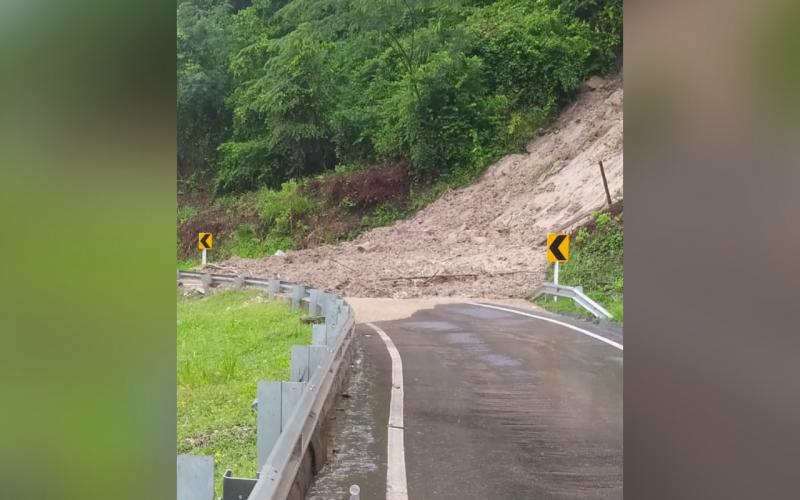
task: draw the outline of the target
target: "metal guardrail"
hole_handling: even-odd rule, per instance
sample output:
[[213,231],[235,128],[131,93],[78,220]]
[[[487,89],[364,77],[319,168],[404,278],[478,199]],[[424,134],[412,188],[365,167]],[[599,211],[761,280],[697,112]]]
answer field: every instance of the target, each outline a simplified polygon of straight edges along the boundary
[[[313,436],[329,393],[352,338],[348,333],[354,329],[355,320],[352,308],[338,295],[272,279],[268,280],[182,271],[178,270],[178,279],[184,278],[199,279],[206,289],[213,283],[231,283],[238,289],[245,285],[269,289],[270,301],[276,293],[291,295],[293,308],[299,307],[301,299],[309,299],[309,314],[315,315],[318,307],[325,317],[325,325],[315,325],[315,339],[318,333],[324,332],[326,351],[318,366],[312,368],[313,372],[288,418],[258,475],[252,490],[247,500],[285,500],[289,495]],[[241,478],[231,478],[229,470],[223,479],[243,481]]]
[[563,297],[571,299],[576,303],[598,318],[612,319],[612,315],[599,304],[584,294],[581,287],[573,287],[561,285],[557,285],[552,283],[543,283],[527,297],[530,299],[534,299],[542,295],[550,295]]

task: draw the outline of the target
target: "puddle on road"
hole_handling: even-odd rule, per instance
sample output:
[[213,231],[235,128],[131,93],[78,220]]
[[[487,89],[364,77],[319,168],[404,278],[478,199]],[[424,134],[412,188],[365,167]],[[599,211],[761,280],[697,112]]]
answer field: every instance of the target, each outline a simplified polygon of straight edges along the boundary
[[459,327],[451,323],[440,321],[405,321],[402,327],[412,330],[427,330],[440,332],[458,330]]
[[375,424],[371,410],[371,390],[374,383],[374,377],[369,376],[363,362],[363,349],[359,346],[356,351],[353,369],[346,391],[352,398],[341,400],[339,407],[345,411],[336,411],[337,418],[329,431],[333,436],[329,444],[329,450],[337,450],[337,454],[331,453],[328,462],[316,477],[306,497],[309,500],[345,500],[350,498],[348,490],[352,482],[352,478],[377,471],[377,459],[371,450],[375,442]]
[[487,345],[476,335],[469,333],[451,333],[446,335],[447,341],[452,344],[458,344],[466,351],[480,360],[494,367],[503,368],[510,368],[517,367],[521,364],[520,360],[515,359],[505,355],[493,353]]

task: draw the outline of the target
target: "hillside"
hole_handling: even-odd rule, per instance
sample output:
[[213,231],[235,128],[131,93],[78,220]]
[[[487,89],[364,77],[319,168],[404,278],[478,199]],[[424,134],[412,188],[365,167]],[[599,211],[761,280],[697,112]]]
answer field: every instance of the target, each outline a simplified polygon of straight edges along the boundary
[[[400,166],[417,187],[439,183],[460,187],[483,173],[486,167],[510,152],[521,151],[534,132],[547,124],[575,99],[582,83],[592,76],[617,72],[622,49],[622,0],[399,0],[179,0],[177,8],[177,107],[179,191],[205,190],[214,200],[267,190],[280,191],[288,181],[302,186],[311,178],[375,167]],[[258,237],[277,236],[273,221],[265,221]],[[187,219],[192,211],[185,207],[182,219]]]
[[[490,166],[477,182],[465,188],[449,192],[410,219],[364,233],[354,241],[291,252],[287,256],[256,259],[232,258],[221,265],[246,276],[273,276],[322,288],[334,289],[346,296],[402,298],[406,297],[449,296],[488,298],[520,297],[544,279],[546,265],[544,239],[548,232],[572,230],[588,221],[592,211],[604,208],[606,201],[597,161],[603,161],[610,190],[616,199],[622,199],[623,173],[623,91],[621,75],[605,81],[595,77],[590,80],[575,102],[564,111],[556,122],[527,145],[526,153],[509,155]],[[436,276],[432,278],[392,279]],[[472,275],[450,277],[445,275]]]

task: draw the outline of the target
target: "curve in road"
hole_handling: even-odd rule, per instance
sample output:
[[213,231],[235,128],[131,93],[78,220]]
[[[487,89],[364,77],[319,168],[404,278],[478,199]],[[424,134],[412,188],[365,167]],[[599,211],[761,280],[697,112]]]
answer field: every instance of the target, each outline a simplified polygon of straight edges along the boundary
[[406,318],[358,325],[359,353],[354,380],[360,381],[345,400],[334,443],[338,456],[323,471],[309,496],[315,500],[345,498],[349,484],[360,484],[362,499],[412,500],[483,499],[622,499],[622,377],[622,335],[514,308],[472,303],[450,303],[419,311]]

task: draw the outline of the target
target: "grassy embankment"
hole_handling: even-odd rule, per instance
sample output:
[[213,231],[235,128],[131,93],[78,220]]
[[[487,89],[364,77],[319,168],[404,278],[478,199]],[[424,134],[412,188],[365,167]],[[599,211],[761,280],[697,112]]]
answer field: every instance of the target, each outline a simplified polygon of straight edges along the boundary
[[[574,286],[583,286],[584,293],[607,309],[613,316],[612,321],[623,322],[623,228],[622,215],[614,216],[607,213],[599,213],[594,216],[594,223],[582,228],[572,240],[568,262],[560,265],[559,276],[559,284]],[[534,302],[550,311],[564,313],[588,319],[594,318],[586,310],[575,304],[569,299],[562,298],[557,301],[541,297]],[[547,280],[553,282],[553,265],[547,270]]]
[[297,321],[304,314],[299,310],[292,310],[284,304],[269,302],[255,291],[222,291],[206,298],[185,298],[179,290],[177,302],[177,453],[215,455],[216,491],[221,496],[221,477],[226,469],[231,469],[237,477],[256,477],[256,412],[251,408],[258,380],[287,380],[290,373],[290,350],[292,344],[311,344],[311,327]]

